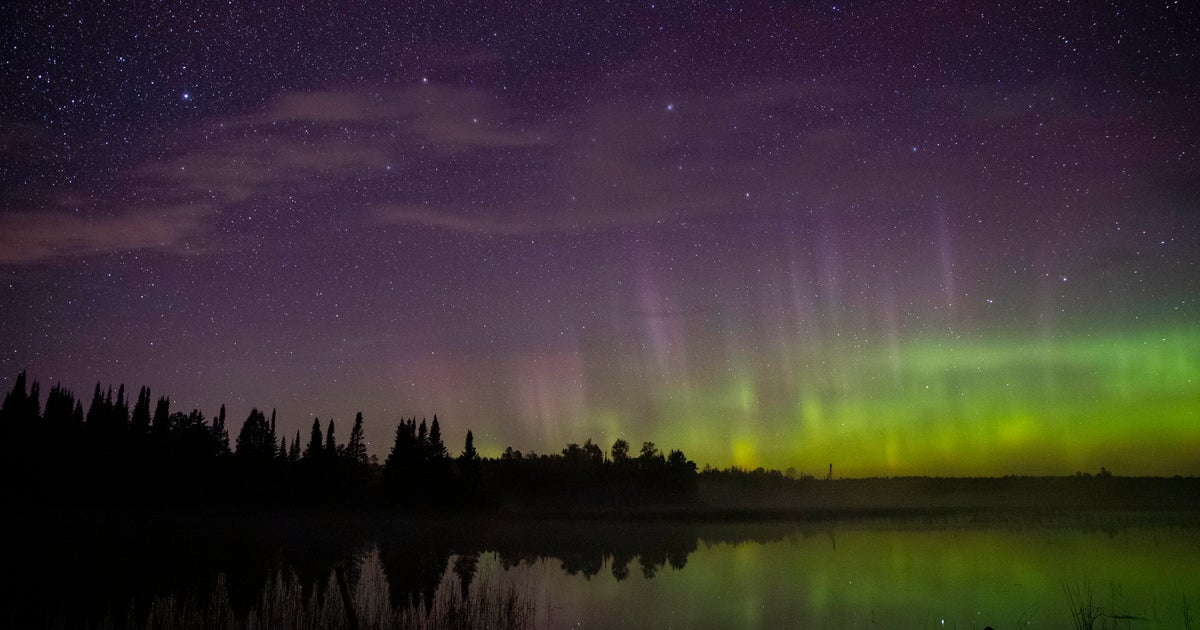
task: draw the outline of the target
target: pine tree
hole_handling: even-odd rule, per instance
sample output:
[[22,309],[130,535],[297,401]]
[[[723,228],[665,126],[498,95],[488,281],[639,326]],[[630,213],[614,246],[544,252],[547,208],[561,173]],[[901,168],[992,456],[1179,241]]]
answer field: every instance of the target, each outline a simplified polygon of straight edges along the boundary
[[150,407],[150,389],[144,386],[139,389],[138,397],[132,412],[131,421],[131,429],[136,436],[143,436],[149,431],[151,422]]
[[90,404],[86,417],[86,422],[88,426],[98,430],[103,424],[106,415],[105,402],[99,381],[96,383],[93,398]]
[[17,422],[20,416],[24,414],[26,407],[26,400],[27,396],[26,387],[26,373],[22,370],[18,374],[12,388],[5,397],[2,405],[0,405],[0,421],[6,424],[12,422]]
[[300,433],[298,429],[290,447],[288,454],[288,461],[293,464],[299,461],[301,451],[300,450]]
[[213,419],[212,428],[212,432],[217,445],[218,455],[224,455],[230,453],[228,432],[226,428],[226,413],[225,406],[222,405],[217,416]]
[[324,449],[327,459],[331,461],[337,457],[338,453],[335,437],[335,424],[333,419],[329,419]]
[[[159,398],[156,404],[151,426],[151,433],[162,438],[170,431],[170,403],[169,398],[164,396]],[[228,439],[226,435],[226,445]],[[216,421],[214,418],[214,427]]]
[[304,460],[314,462],[321,458],[322,450],[322,435],[319,418],[314,418],[312,430],[310,439],[304,451]]
[[116,426],[123,428],[128,424],[129,418],[129,405],[125,395],[125,389],[123,383],[119,387],[117,400],[112,410],[113,416],[113,421]]
[[448,457],[448,453],[442,440],[440,428],[437,416],[435,413],[430,427],[429,436],[428,452],[431,459],[444,459]]
[[357,412],[355,418],[354,423],[345,450],[346,459],[354,464],[365,467],[368,463],[368,457],[364,437],[362,412]]
[[481,459],[474,445],[474,441],[472,431],[468,430],[466,436],[463,450],[457,458],[457,462],[459,469],[469,486],[473,486],[477,483],[480,471],[480,465]]
[[34,380],[31,385],[29,394],[25,401],[24,415],[27,420],[32,423],[41,417],[40,408],[40,385],[38,381]]
[[459,456],[459,462],[470,461],[479,461],[480,458],[474,445],[473,434],[471,430],[467,431],[463,452]]

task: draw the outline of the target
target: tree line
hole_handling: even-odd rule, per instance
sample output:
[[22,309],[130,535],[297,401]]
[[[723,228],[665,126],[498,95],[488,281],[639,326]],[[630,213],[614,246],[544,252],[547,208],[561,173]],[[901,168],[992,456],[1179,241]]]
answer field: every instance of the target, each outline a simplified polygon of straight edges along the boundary
[[591,440],[567,445],[559,454],[524,454],[509,447],[499,458],[484,458],[476,450],[472,432],[468,429],[461,451],[452,454],[444,442],[439,419],[404,418],[397,424],[391,450],[383,463],[367,453],[362,414],[357,412],[345,442],[339,442],[337,422],[314,418],[309,434],[279,435],[275,414],[253,408],[231,442],[224,405],[211,419],[198,410],[173,410],[169,397],[154,398],[146,386],[130,397],[124,386],[102,388],[98,382],[87,405],[70,390],[54,384],[42,405],[40,384],[21,371],[0,406],[0,443],[6,452],[0,467],[6,499],[45,505],[236,504],[279,506],[321,505],[403,507],[417,510],[588,505],[610,507],[649,502],[688,502],[695,494],[696,466],[679,450],[664,452],[648,441],[635,454],[628,441],[618,438],[607,452]]

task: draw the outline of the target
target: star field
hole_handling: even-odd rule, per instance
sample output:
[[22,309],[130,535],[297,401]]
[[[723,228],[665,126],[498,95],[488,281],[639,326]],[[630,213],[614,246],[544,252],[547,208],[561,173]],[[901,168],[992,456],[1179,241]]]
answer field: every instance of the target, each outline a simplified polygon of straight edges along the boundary
[[187,7],[170,3],[50,2],[6,7],[0,32],[0,387],[20,371],[88,393],[96,380],[140,386],[211,415],[225,403],[235,428],[251,407],[278,407],[283,436],[321,419],[364,413],[374,451],[382,456],[400,415],[440,416],[453,444],[471,427],[481,450],[557,451],[568,441],[654,440],[711,465],[765,466],[852,475],[1060,473],[1106,468],[1125,474],[1200,474],[1200,129],[1200,18],[1184,3],[1081,5],[873,2],[802,6],[771,3],[441,6],[235,3]]

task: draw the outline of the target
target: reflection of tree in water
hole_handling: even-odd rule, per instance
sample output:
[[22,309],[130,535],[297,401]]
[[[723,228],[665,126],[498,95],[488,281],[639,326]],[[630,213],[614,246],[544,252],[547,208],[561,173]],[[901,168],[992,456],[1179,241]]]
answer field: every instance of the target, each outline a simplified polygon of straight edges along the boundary
[[612,562],[611,569],[613,577],[618,581],[626,579],[629,575],[629,570],[628,566],[635,555],[626,551],[615,551],[612,556]]
[[446,571],[451,553],[449,546],[435,541],[392,539],[379,544],[379,556],[388,585],[389,596],[393,606],[399,607],[422,604],[428,608]]
[[634,569],[650,580],[668,568],[681,571],[700,542],[707,544],[777,539],[796,532],[795,526],[757,527],[655,523],[519,521],[468,522],[394,522],[302,519],[179,519],[135,526],[120,520],[93,525],[81,532],[68,526],[44,529],[42,542],[29,541],[28,547],[38,552],[23,560],[17,554],[9,574],[22,576],[0,599],[13,620],[31,620],[30,626],[42,626],[52,612],[69,627],[87,625],[112,611],[145,610],[149,602],[169,596],[181,602],[190,597],[204,601],[219,590],[233,616],[243,618],[262,603],[267,592],[284,584],[297,588],[294,599],[306,605],[313,601],[341,601],[332,570],[340,566],[352,592],[371,594],[372,606],[393,612],[415,606],[428,616],[436,599],[450,596],[461,602],[478,597],[482,553],[492,553],[500,570],[545,562],[557,565],[565,574],[593,579],[609,571],[614,581],[625,581]]
[[622,581],[629,576],[629,565],[636,557],[643,577],[652,578],[667,565],[679,570],[685,566],[687,556],[697,548],[699,536],[695,527],[683,524],[634,524],[614,522],[552,523],[513,524],[494,528],[482,548],[494,550],[499,555],[501,566],[507,569],[520,564],[532,564],[540,560],[558,560],[562,570],[569,575],[580,575],[589,579],[601,573],[607,563],[615,580]]
[[479,556],[478,552],[473,554],[462,554],[457,556],[454,565],[454,572],[459,581],[461,596],[464,601],[468,598],[470,585],[478,570]]

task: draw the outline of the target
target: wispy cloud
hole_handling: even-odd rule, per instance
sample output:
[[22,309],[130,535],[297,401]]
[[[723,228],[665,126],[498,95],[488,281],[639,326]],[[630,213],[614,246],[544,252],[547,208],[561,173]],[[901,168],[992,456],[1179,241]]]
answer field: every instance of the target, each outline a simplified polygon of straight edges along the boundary
[[111,216],[82,215],[64,212],[36,211],[17,211],[0,216],[0,263],[25,264],[57,258],[147,249],[179,251],[189,239],[202,231],[204,217],[211,212],[211,207],[198,205],[166,208],[142,208]]

